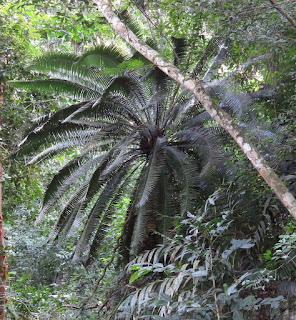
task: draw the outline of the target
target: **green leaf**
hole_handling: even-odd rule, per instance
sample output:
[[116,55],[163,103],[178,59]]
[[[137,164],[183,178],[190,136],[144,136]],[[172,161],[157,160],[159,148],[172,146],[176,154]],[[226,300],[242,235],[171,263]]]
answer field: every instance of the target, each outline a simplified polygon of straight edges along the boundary
[[152,265],[151,267],[147,267],[140,269],[133,274],[130,278],[129,282],[130,284],[134,282],[136,280],[151,272],[152,270]]
[[271,254],[273,253],[269,250],[267,250],[263,255],[263,257],[267,260],[271,260],[272,259]]
[[233,320],[244,320],[243,313],[240,311],[234,311],[233,314]]
[[130,271],[139,270],[142,266],[138,264],[134,265],[129,268]]

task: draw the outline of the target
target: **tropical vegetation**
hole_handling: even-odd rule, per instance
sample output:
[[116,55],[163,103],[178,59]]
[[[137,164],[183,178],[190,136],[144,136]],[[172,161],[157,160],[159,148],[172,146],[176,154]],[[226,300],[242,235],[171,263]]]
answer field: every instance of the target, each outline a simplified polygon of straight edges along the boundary
[[[54,0],[47,3],[36,1],[15,3],[5,0],[0,12],[2,33],[5,40],[0,44],[1,56],[2,120],[1,160],[3,164],[4,214],[9,266],[6,315],[8,319],[291,319],[295,316],[295,221],[235,143],[221,127],[214,122],[198,100],[123,41],[109,26],[106,19],[95,8],[95,3]],[[231,115],[291,192],[295,196],[296,171],[295,154],[295,15],[292,1],[198,1],[115,1],[112,9],[136,35],[189,77],[197,77],[215,102]]]

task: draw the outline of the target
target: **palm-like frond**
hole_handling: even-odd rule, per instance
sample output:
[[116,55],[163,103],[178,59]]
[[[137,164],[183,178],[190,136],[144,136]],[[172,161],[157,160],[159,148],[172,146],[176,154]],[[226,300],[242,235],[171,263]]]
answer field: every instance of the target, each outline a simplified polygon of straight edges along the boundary
[[[43,80],[32,83],[27,83],[27,87],[37,85],[46,87],[49,91],[54,89],[49,83],[65,83],[65,88],[73,89],[72,94],[77,97],[81,92],[79,88],[82,86],[86,101],[66,107],[49,116],[38,120],[20,146],[18,156],[29,155],[33,156],[30,162],[41,160],[69,148],[79,147],[80,155],[73,159],[61,169],[51,181],[46,191],[41,211],[37,221],[41,221],[47,212],[53,208],[57,210],[64,200],[66,194],[72,194],[61,211],[52,233],[58,239],[66,235],[76,223],[84,223],[83,230],[79,237],[73,259],[78,259],[85,250],[86,245],[91,243],[88,262],[94,257],[112,218],[114,206],[120,195],[130,192],[128,183],[133,176],[137,193],[132,197],[129,211],[133,214],[133,222],[130,226],[131,235],[126,238],[126,243],[135,253],[152,247],[160,240],[159,233],[165,233],[172,225],[173,217],[193,209],[200,192],[200,181],[208,178],[205,172],[210,172],[212,167],[220,166],[219,151],[213,151],[213,136],[202,125],[190,122],[190,118],[199,117],[196,103],[186,91],[182,91],[161,72],[153,67],[144,74],[135,70],[130,71],[123,68],[118,72],[112,73],[116,66],[124,65],[126,58],[114,49],[100,47],[79,57],[74,56],[52,55],[39,60],[32,68],[47,73],[58,79],[52,80]],[[175,54],[181,59],[184,44],[177,41],[179,46]],[[58,92],[64,90],[57,87]]]
[[141,198],[136,206],[141,207],[147,202],[151,193],[156,184],[159,179],[160,174],[162,170],[162,167],[164,163],[164,152],[163,148],[166,142],[166,138],[164,137],[157,137],[152,153],[149,158],[148,168],[146,173],[144,182],[144,186]]
[[[191,206],[197,195],[197,181],[198,183],[197,174],[198,169],[190,159],[187,155],[180,151],[175,148],[168,146],[166,149],[166,154],[171,170],[173,170],[175,174],[177,182],[180,187],[179,195],[180,203],[180,213],[183,214],[192,207]],[[169,212],[168,210],[165,212]]]
[[87,162],[88,155],[84,153],[83,155],[78,156],[71,161],[67,164],[56,174],[52,180],[48,185],[44,195],[42,207],[40,213],[40,215],[44,216],[68,189],[80,178],[87,172],[89,172],[93,167],[99,163],[103,156],[98,156],[93,158],[89,154],[90,160],[89,158]]
[[52,156],[61,151],[67,149],[79,146],[80,145],[84,145],[85,148],[92,144],[93,141],[98,139],[99,137],[104,135],[104,133],[101,133],[94,130],[85,130],[81,129],[79,130],[70,130],[64,133],[59,133],[50,135],[44,143],[46,143],[50,146],[43,150],[33,157],[31,159],[28,163],[29,164],[35,163],[39,161],[43,160],[49,156]]
[[92,50],[90,50],[84,53],[77,61],[78,64],[102,69],[111,68],[115,68],[121,63],[128,58],[127,57],[127,56],[122,54],[117,48],[113,47],[99,46]]
[[[73,224],[81,208],[86,195],[88,185],[89,184],[85,183],[75,191],[72,195],[70,199],[66,204],[62,210],[53,228],[50,236],[53,237],[55,236],[56,239],[63,238],[67,235]],[[41,212],[36,220],[36,224],[40,223],[44,218],[45,211]]]
[[75,99],[94,99],[100,97],[99,91],[93,89],[101,89],[99,88],[92,88],[82,85],[78,83],[70,83],[65,80],[53,79],[48,80],[26,81],[18,81],[10,82],[10,84],[17,88],[25,89],[29,89],[33,91],[45,91],[62,95],[70,94]]
[[109,181],[107,181],[102,192],[90,212],[88,218],[81,236],[76,246],[74,255],[73,260],[80,258],[82,252],[85,248],[85,245],[88,244],[89,240],[100,220],[105,220],[106,216],[101,219],[102,214],[108,210],[108,206],[110,206],[114,200],[116,196],[116,192],[120,187],[120,183],[123,178],[127,172],[127,166],[123,166]]

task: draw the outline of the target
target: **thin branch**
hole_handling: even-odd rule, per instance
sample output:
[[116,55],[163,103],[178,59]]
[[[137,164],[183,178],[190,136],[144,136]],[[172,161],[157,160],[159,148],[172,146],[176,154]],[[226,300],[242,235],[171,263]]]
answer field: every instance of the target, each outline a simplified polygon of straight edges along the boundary
[[238,67],[234,70],[230,72],[231,73],[227,75],[226,78],[227,79],[234,76],[239,73],[244,71],[247,67],[253,64],[255,64],[260,61],[263,60],[269,59],[273,57],[273,54],[268,54],[270,53],[262,55],[256,57],[252,57],[249,59],[244,63]]
[[[37,319],[38,319],[38,317],[32,313],[30,309],[26,303],[21,300],[9,295],[8,297],[7,295],[8,300],[10,300],[10,299],[15,301],[21,304],[26,308],[27,312],[30,316],[32,316]],[[14,304],[10,303],[9,302],[8,309],[11,313],[11,309],[10,311],[9,309],[10,304],[12,307],[13,305]],[[28,302],[30,301],[25,301]]]
[[217,319],[218,320],[222,319],[220,317],[219,305],[217,297],[216,287],[215,276],[213,270],[213,264],[212,251],[210,256],[211,270],[211,275],[213,286],[214,296],[215,304]]
[[[72,305],[63,305],[54,310],[57,310],[63,308],[67,308],[77,310],[81,308],[80,306]],[[89,306],[85,306],[84,309],[87,310],[93,309],[97,308],[101,306],[101,304],[94,304],[96,305]]]
[[228,53],[227,47],[223,42],[219,47],[218,53],[217,54],[210,64],[210,65],[203,79],[204,82],[209,82],[212,78],[216,69],[218,68],[227,57]]
[[296,22],[283,8],[276,3],[277,2],[273,0],[269,0],[269,1],[273,7],[281,13],[290,23],[295,29],[296,27]]

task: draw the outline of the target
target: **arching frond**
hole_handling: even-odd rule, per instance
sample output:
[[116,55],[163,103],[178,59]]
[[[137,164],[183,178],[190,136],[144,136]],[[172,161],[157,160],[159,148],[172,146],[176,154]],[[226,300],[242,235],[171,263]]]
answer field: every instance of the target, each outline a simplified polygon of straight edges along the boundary
[[87,159],[86,154],[83,154],[75,158],[62,168],[54,177],[47,187],[44,195],[43,202],[40,214],[45,215],[67,190],[80,178],[91,170],[104,156],[98,156],[93,158],[89,155],[90,159]]
[[[36,119],[28,130],[28,134],[22,142],[20,142],[18,146],[22,148],[19,153],[24,150],[26,154],[29,151],[25,148],[28,147],[24,145],[30,143],[30,140],[36,137],[37,133],[41,131],[47,134],[53,132],[60,124],[64,119],[77,110],[78,110],[83,106],[87,105],[91,101],[86,101],[81,103],[71,105],[63,108],[59,110],[53,114],[49,114],[43,117]],[[41,137],[35,140],[43,140],[43,138]]]
[[65,59],[61,59],[59,56],[51,55],[39,59],[36,63],[32,65],[31,70],[37,71],[44,74],[45,73],[54,78],[67,81],[78,84],[85,87],[89,87],[100,92],[107,82],[109,78],[105,75],[100,73],[98,69],[91,68],[87,66]]
[[53,156],[58,152],[66,149],[75,147],[80,145],[84,145],[86,147],[92,145],[92,142],[96,140],[100,136],[104,135],[104,133],[99,133],[94,130],[69,130],[62,134],[58,133],[54,135],[49,136],[46,142],[47,142],[50,146],[40,152],[31,159],[27,164],[32,164],[37,162],[43,160],[49,156]]
[[198,172],[197,168],[187,155],[180,151],[172,147],[166,147],[166,155],[167,159],[170,164],[170,168],[174,171],[177,178],[176,180],[179,185],[181,190],[178,196],[180,203],[180,214],[184,214],[187,210],[192,209],[191,206],[195,199],[196,201],[197,190]]
[[116,197],[116,192],[120,186],[121,179],[127,174],[128,168],[127,164],[121,167],[118,171],[105,185],[103,190],[95,204],[92,208],[90,212],[86,223],[83,231],[76,246],[75,252],[74,253],[73,260],[77,260],[81,255],[93,232],[101,219],[103,212],[106,212],[108,206],[113,202]]
[[147,170],[145,180],[143,185],[144,185],[143,191],[141,195],[141,199],[139,201],[137,205],[139,207],[143,206],[147,201],[160,176],[161,170],[162,172],[162,167],[164,164],[164,147],[166,142],[166,138],[164,137],[157,137],[154,148],[153,152],[150,156],[149,159],[147,166]]
[[100,97],[100,92],[102,92],[102,88],[98,87],[99,88],[91,88],[77,83],[69,82],[65,80],[53,79],[48,79],[50,80],[14,81],[9,82],[10,85],[17,88],[24,89],[35,91],[45,91],[62,95],[71,95],[75,99],[79,100],[80,99],[96,99]]
[[[85,183],[73,193],[71,197],[62,210],[57,221],[54,226],[50,236],[52,238],[55,234],[55,239],[63,238],[67,235],[73,224],[80,210],[86,195],[88,185],[89,184]],[[36,224],[40,223],[44,218],[44,213],[40,213],[36,220]]]
[[127,59],[127,56],[122,54],[116,47],[112,46],[99,46],[92,50],[90,50],[85,53],[80,57],[79,58],[77,62],[78,64],[85,65],[90,67],[94,67],[102,69],[116,68],[122,62]]

